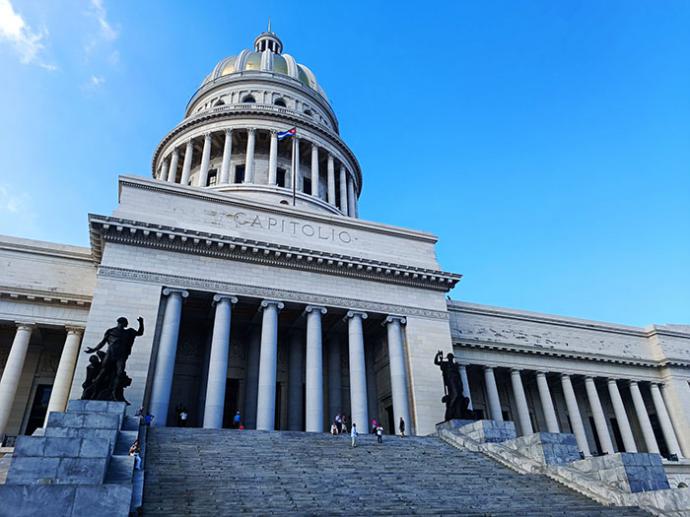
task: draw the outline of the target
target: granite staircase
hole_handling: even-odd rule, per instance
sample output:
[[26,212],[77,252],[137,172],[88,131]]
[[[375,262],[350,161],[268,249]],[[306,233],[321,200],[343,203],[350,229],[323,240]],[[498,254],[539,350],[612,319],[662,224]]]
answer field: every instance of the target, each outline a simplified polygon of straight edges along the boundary
[[352,450],[349,437],[314,433],[213,430],[182,428],[150,428],[147,442],[147,462],[143,504],[144,515],[234,515],[244,513],[290,515],[368,515],[379,514],[394,515],[427,514],[501,516],[584,516],[609,515],[632,516],[649,514],[637,508],[604,507],[540,475],[519,474],[478,453],[455,448],[436,437],[384,437],[384,444],[377,444],[374,437],[360,435],[360,445]]

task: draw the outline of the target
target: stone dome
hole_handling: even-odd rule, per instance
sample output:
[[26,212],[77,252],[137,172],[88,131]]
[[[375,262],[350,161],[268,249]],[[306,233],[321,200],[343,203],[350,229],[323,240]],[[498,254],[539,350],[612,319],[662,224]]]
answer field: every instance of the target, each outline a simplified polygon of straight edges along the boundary
[[313,72],[306,66],[297,62],[292,55],[282,53],[283,47],[281,40],[271,31],[269,26],[268,30],[257,37],[254,43],[254,50],[244,49],[237,55],[227,57],[223,59],[215,66],[213,70],[202,82],[202,87],[220,78],[249,71],[270,72],[287,76],[298,81],[304,85],[320,94],[324,99],[328,100],[324,91],[319,85]]

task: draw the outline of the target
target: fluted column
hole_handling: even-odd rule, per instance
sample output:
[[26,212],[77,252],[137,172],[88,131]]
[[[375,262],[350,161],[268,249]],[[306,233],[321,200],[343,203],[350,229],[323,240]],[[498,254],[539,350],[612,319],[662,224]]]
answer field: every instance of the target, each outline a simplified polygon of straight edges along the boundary
[[331,334],[328,338],[328,375],[329,391],[328,395],[329,405],[329,418],[332,423],[337,414],[341,413],[342,409],[341,376],[341,344],[340,337],[336,334]]
[[326,307],[314,306],[309,305],[305,310],[307,314],[306,356],[306,432],[323,432],[324,420],[323,410],[324,404],[323,381],[323,359],[322,326],[321,316],[327,312]]
[[327,202],[335,207],[336,204],[335,176],[335,168],[334,159],[333,155],[329,153],[327,163]]
[[315,143],[311,143],[311,148],[311,195],[319,198],[319,172],[318,151],[318,147]]
[[554,407],[545,372],[541,371],[537,371],[536,376],[539,395],[546,422],[548,432],[553,433],[559,433],[560,431],[556,414]]
[[277,185],[277,157],[278,149],[277,130],[271,130],[270,137],[269,159],[268,182],[269,185]]
[[207,185],[209,168],[211,148],[212,143],[211,138],[211,133],[207,132],[204,136],[204,141],[202,153],[202,157],[198,179],[197,184],[198,187],[206,187]]
[[520,370],[516,369],[511,369],[511,381],[518,414],[518,419],[522,436],[523,435],[533,434],[533,430],[530,418],[528,406],[521,378]]
[[659,453],[659,448],[656,440],[648,413],[637,382],[635,381],[629,381],[629,386],[637,418],[639,422],[645,443],[647,452],[652,453]]
[[223,418],[224,414],[228,364],[230,349],[230,337],[232,304],[236,304],[238,300],[235,296],[223,294],[217,294],[212,298],[215,305],[215,314],[208,369],[208,375],[204,415],[203,427],[219,429],[223,427]]
[[349,217],[357,217],[357,208],[355,191],[353,178],[348,174],[347,188],[348,198],[348,213]]
[[176,146],[172,153],[171,160],[167,180],[169,182],[176,182],[178,164],[179,160],[179,148]]
[[650,383],[650,389],[652,398],[666,444],[670,454],[675,454],[680,458],[682,455],[667,409],[658,385],[657,383]]
[[594,419],[596,432],[602,449],[600,452],[611,454],[615,453],[608,428],[605,415],[603,411],[595,383],[594,378],[587,376],[585,379],[585,387]]
[[276,366],[277,362],[278,328],[278,312],[285,307],[282,302],[271,300],[265,300],[260,303],[263,310],[258,387],[257,416],[256,429],[261,430],[274,430],[275,423]]
[[625,449],[625,452],[638,452],[633,436],[628,417],[615,379],[609,378],[608,381],[608,388],[614,411]]
[[405,362],[405,355],[402,325],[406,324],[406,318],[399,316],[388,316],[385,320],[387,335],[388,348],[391,382],[391,387],[395,428],[397,429],[401,417],[403,419],[407,429],[411,432],[412,426],[408,394],[408,383]]
[[155,417],[157,425],[166,426],[173,380],[174,369],[177,349],[183,299],[188,297],[188,292],[180,289],[164,288],[163,295],[168,297],[163,319],[153,381],[150,404],[150,413]]
[[256,132],[255,128],[250,128],[246,130],[248,135],[246,151],[245,173],[244,182],[247,183],[254,183],[254,169],[255,139],[256,137],[255,132]]
[[580,412],[570,377],[568,374],[562,374],[561,379],[564,396],[572,429],[576,439],[577,444],[581,452],[588,458],[591,454]]
[[244,417],[245,426],[249,429],[256,429],[256,419],[258,388],[259,365],[260,359],[261,337],[260,329],[255,327],[250,331],[247,352],[247,366]]
[[180,184],[185,186],[189,184],[190,177],[191,173],[191,168],[193,157],[193,143],[191,139],[186,143],[182,174]]
[[591,456],[591,453],[578,404],[577,398],[575,394],[570,376],[566,374],[561,374],[561,381],[562,387],[572,431],[575,436],[577,444],[581,452],[587,457]]
[[352,422],[357,424],[361,432],[366,432],[369,420],[368,418],[366,376],[366,367],[362,321],[367,318],[367,313],[356,311],[348,311],[347,315],[348,323],[349,345],[350,391]]
[[299,137],[293,135],[292,141],[294,156],[294,174],[295,188],[297,192],[302,192],[304,191],[302,171],[300,165],[300,152]]
[[168,159],[167,157],[163,159],[161,166],[159,175],[159,179],[162,181],[166,181],[168,177]]
[[18,322],[17,327],[12,345],[4,367],[0,381],[0,442],[4,438],[11,411],[14,401],[24,365],[34,325],[33,323],[28,323]]
[[348,207],[347,184],[347,176],[345,167],[341,164],[339,173],[340,193],[340,210],[344,215],[348,215]]
[[224,135],[224,145],[221,168],[220,173],[219,184],[225,184],[229,183],[230,177],[230,172],[232,149],[232,129],[226,129]]
[[496,382],[494,372],[492,367],[484,366],[484,376],[490,415],[492,420],[503,421],[500,400]]
[[303,333],[293,329],[289,337],[288,362],[288,398],[287,402],[288,412],[288,430],[295,431],[304,431],[304,404],[303,381],[305,366],[305,346]]
[[44,425],[47,422],[50,412],[63,412],[66,407],[75,369],[81,341],[84,329],[82,327],[66,326],[67,334],[58,365],[46,413]]
[[458,364],[462,383],[463,385],[463,396],[468,398],[469,403],[468,404],[468,410],[473,410],[473,405],[471,393],[469,383],[467,372],[467,368],[465,364]]

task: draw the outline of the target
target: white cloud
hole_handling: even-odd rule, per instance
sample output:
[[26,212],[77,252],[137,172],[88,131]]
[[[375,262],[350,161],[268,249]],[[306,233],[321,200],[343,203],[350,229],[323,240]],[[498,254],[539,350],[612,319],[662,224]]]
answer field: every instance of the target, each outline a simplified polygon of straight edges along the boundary
[[40,55],[45,46],[43,43],[48,34],[45,28],[39,31],[32,29],[26,22],[21,15],[16,12],[10,0],[0,0],[0,40],[5,40],[11,44],[19,55],[20,61],[24,64],[35,63],[47,70],[57,70],[56,65],[45,63],[40,59]]
[[0,213],[5,212],[11,214],[19,214],[26,211],[28,199],[28,195],[24,193],[11,193],[10,189],[0,184]]
[[111,42],[117,39],[119,35],[119,31],[112,26],[107,17],[107,11],[102,0],[91,0],[91,10],[98,22],[100,29],[100,36],[104,39]]
[[105,77],[101,76],[92,75],[89,80],[89,85],[94,88],[97,88],[101,86],[105,83]]

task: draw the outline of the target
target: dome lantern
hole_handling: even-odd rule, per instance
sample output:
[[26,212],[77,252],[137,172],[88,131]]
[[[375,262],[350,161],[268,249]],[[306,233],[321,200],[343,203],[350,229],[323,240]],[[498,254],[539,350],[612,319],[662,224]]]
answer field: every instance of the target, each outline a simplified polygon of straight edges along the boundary
[[283,45],[281,41],[274,32],[271,31],[270,17],[269,20],[267,30],[255,38],[254,47],[257,52],[262,52],[267,50],[276,54],[280,54],[283,49]]

